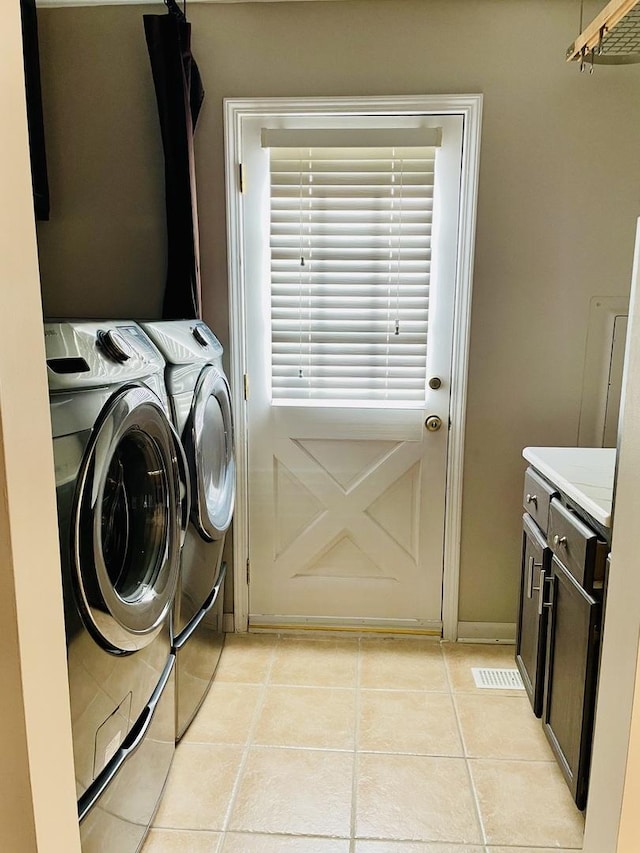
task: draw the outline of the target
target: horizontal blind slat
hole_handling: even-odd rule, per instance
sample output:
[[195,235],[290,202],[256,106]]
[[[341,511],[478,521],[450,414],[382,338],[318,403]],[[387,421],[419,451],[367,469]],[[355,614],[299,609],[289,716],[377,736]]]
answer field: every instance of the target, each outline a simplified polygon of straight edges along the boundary
[[[370,341],[383,346],[388,346],[387,332],[373,332],[369,330],[340,330],[330,329],[321,333],[317,332],[309,336],[315,344],[333,344],[340,347],[352,342],[365,344]],[[429,326],[425,324],[426,328],[410,332],[405,329],[401,336],[404,343],[415,344],[422,344]],[[297,343],[300,335],[287,333],[280,335],[274,331],[273,344],[288,343]]]
[[[386,239],[377,239],[371,240],[368,246],[355,246],[345,241],[340,245],[319,246],[316,241],[312,241],[312,256],[314,260],[345,261],[365,259],[375,259],[389,262],[392,257],[395,263],[405,263],[419,261],[427,263],[431,260],[430,248],[422,246],[416,238],[413,246],[409,241],[393,236]],[[299,264],[301,255],[307,259],[309,258],[309,241],[305,240],[303,244],[278,245],[272,243],[271,249],[272,263],[279,261],[293,261]]]
[[372,228],[372,233],[379,233],[386,229],[388,233],[392,233],[392,229],[401,227],[403,231],[410,226],[430,230],[431,226],[431,211],[428,206],[423,210],[413,210],[404,209],[401,223],[398,218],[391,223],[386,211],[368,210],[364,209],[354,210],[315,210],[312,222],[308,224],[301,220],[301,216],[295,212],[272,211],[272,219],[274,226],[274,234],[279,228],[291,230],[293,225],[301,233],[327,231],[329,228],[339,230],[343,232],[351,228],[359,229]]
[[[364,242],[365,223],[361,223],[362,234],[356,234],[350,242],[346,236],[326,234],[295,236],[299,242],[294,243],[292,233],[285,235],[284,241],[274,240],[269,244],[273,260],[288,258],[297,262],[304,257],[304,266],[315,258],[321,260],[326,257],[337,260],[337,253],[342,252],[348,257],[360,258],[367,257],[381,257],[388,260],[390,256],[395,257],[395,262],[403,262],[405,248],[408,252],[406,263],[421,256],[427,265],[431,258],[431,245],[425,240],[421,243],[418,228],[412,240],[398,237],[397,233],[387,234],[374,233],[369,236],[368,246]],[[371,250],[371,256],[366,254],[367,249]]]
[[[389,289],[384,287],[378,287],[371,292],[365,291],[364,287],[326,288],[330,293],[323,292],[324,288],[318,286],[307,289],[303,297],[292,285],[287,288],[279,287],[277,292],[272,296],[272,306],[295,305],[299,307],[304,303],[312,308],[314,304],[326,306],[335,305],[337,310],[344,304],[361,305],[363,297],[373,304],[382,300],[386,302],[389,298]],[[417,303],[427,311],[429,306],[429,287],[406,287],[402,289],[400,302]],[[396,294],[394,290],[393,297],[395,302]]]
[[392,299],[381,298],[374,301],[369,299],[369,305],[363,307],[357,299],[340,299],[337,305],[335,300],[315,301],[312,305],[308,302],[293,304],[288,300],[274,300],[272,304],[272,316],[285,318],[293,315],[303,318],[343,316],[347,316],[345,312],[358,316],[378,315],[382,312],[388,313],[390,304],[393,304],[396,309],[410,316],[418,314],[428,318],[428,311],[424,308],[423,301],[419,299],[411,300],[403,300],[399,307]]
[[[303,367],[303,376],[301,377],[300,386],[305,379],[308,383],[320,389],[332,390],[335,388],[357,388],[362,386],[362,377],[339,377],[305,376]],[[420,380],[413,382],[410,379],[398,377],[393,377],[393,387],[395,390],[411,388],[412,389],[418,389],[420,385]],[[389,382],[389,377],[367,377],[367,383],[371,389],[383,389]],[[296,387],[295,383],[291,381],[293,377],[287,377],[283,383],[292,387]],[[274,377],[274,386],[278,388],[278,381]]]
[[390,388],[377,391],[373,389],[333,389],[329,391],[317,389],[313,394],[309,389],[303,390],[291,387],[281,387],[273,395],[275,400],[294,403],[299,403],[312,401],[325,402],[338,407],[341,402],[350,407],[355,402],[361,402],[365,406],[375,403],[386,404],[395,403],[400,407],[409,406],[419,408],[423,402],[424,390],[410,392],[406,389],[395,390]]
[[[322,152],[309,158],[304,156],[277,156],[271,155],[271,175],[277,175],[282,173],[293,172],[299,173],[302,168],[309,173],[309,162],[313,164],[313,174],[328,172],[332,172],[340,174],[357,171],[380,172],[398,171],[398,160],[388,156],[382,156],[379,151],[370,152],[370,156],[359,155],[352,152],[346,153],[343,148],[342,154],[338,153],[335,157],[325,157]],[[433,173],[435,165],[435,156],[425,149],[424,155],[420,156],[415,154],[402,158],[402,168],[403,172]]]
[[[352,213],[367,212],[370,217],[390,216],[394,207],[395,200],[387,195],[364,192],[360,194],[354,193],[350,195],[341,193],[336,195],[316,196],[312,199],[311,209],[305,209],[304,202],[298,210],[290,208],[289,199],[273,194],[271,208],[273,214],[284,214],[288,212],[296,216],[303,226],[306,215],[322,215],[325,211],[348,214]],[[424,193],[421,193],[403,200],[402,208],[403,214],[418,213],[428,210],[433,197]]]
[[[348,280],[354,276],[370,275],[376,281],[389,281],[397,278],[398,262],[373,259],[368,262],[361,260],[335,261],[310,258],[302,269],[299,262],[284,261],[272,264],[272,275],[278,281],[285,281],[294,278],[300,283],[301,289],[304,289],[308,281],[326,281],[329,276],[335,275]],[[409,263],[400,263],[399,273],[404,281],[418,281],[427,279],[431,265],[424,262]]]
[[[354,218],[337,221],[334,217],[331,221],[321,222],[317,219],[304,226],[304,238],[325,241],[336,239],[343,242],[350,237],[361,245],[367,237],[376,238],[380,235],[391,236],[395,239],[401,234],[403,240],[408,238],[424,240],[425,245],[431,245],[430,226],[430,221],[421,222],[416,219],[407,218],[403,215],[402,223],[398,222],[380,221],[374,222],[358,221]],[[301,233],[300,222],[295,220],[276,222],[272,217],[271,230],[271,244],[276,245],[283,240],[288,243],[294,235],[297,240],[301,240]]]
[[[314,340],[305,342],[305,353],[313,353],[315,359],[321,360],[326,358],[352,360],[361,357],[366,360],[376,358],[400,358],[410,361],[416,358],[422,358],[427,350],[425,344],[408,342],[396,343],[391,351],[387,353],[387,346],[385,341],[378,343],[369,343],[345,342],[338,353],[330,342]],[[292,341],[278,341],[273,344],[272,351],[274,358],[279,358],[291,360],[291,355],[299,351],[300,344],[299,339]]]
[[[346,288],[360,284],[365,286],[369,280],[373,288],[382,287],[388,284],[388,276],[386,272],[368,273],[369,274],[355,272],[341,271],[340,280],[344,282]],[[419,286],[424,282],[426,276],[422,273],[405,272],[400,279],[400,286],[406,287]],[[318,271],[313,274],[313,283],[319,285],[330,285],[335,283],[337,276],[332,273]],[[278,273],[277,283],[288,284],[299,283],[299,276],[297,272],[286,273],[282,271]],[[303,291],[306,285],[302,283],[301,288]]]

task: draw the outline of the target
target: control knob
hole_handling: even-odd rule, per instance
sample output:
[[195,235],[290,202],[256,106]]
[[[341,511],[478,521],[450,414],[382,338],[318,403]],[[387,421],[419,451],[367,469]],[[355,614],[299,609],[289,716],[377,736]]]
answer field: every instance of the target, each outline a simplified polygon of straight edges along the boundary
[[133,356],[133,351],[122,335],[114,329],[110,330],[98,330],[97,335],[97,341],[99,346],[108,357],[119,363],[123,363]]
[[202,330],[199,326],[195,326],[192,330],[192,334],[195,339],[201,346],[206,347],[210,344],[206,336]]

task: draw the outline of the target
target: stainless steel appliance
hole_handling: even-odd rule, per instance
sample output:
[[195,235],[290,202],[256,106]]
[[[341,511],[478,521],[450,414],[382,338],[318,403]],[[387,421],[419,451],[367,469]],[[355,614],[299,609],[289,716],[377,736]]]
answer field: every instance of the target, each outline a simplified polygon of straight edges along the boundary
[[207,326],[200,321],[165,321],[141,324],[166,361],[166,384],[176,429],[181,437],[191,476],[191,523],[188,528],[182,555],[182,566],[174,616],[174,648],[177,658],[177,737],[182,736],[208,692],[220,655],[224,638],[222,627],[225,565],[221,562],[225,536],[232,519],[235,496],[235,472],[233,426],[229,385],[223,370],[221,345]]
[[188,473],[177,434],[170,421],[163,380],[164,361],[158,352],[134,322],[46,322],[45,337],[55,464],[75,769],[82,845],[84,853],[133,853],[140,849],[163,790],[175,748],[175,660],[171,647],[170,622],[179,570],[180,549],[188,515],[189,493]]

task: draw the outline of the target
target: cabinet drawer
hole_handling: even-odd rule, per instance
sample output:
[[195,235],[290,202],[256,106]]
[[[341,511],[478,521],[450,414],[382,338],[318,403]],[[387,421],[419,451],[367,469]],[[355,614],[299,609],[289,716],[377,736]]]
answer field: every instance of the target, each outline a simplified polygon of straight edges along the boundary
[[524,484],[523,507],[546,534],[548,527],[548,519],[550,503],[551,499],[559,493],[556,490],[533,470],[529,467],[525,473]]
[[607,551],[607,545],[600,540],[595,532],[555,498],[551,501],[549,517],[549,544],[558,559],[575,579],[586,591],[590,592],[603,581]]

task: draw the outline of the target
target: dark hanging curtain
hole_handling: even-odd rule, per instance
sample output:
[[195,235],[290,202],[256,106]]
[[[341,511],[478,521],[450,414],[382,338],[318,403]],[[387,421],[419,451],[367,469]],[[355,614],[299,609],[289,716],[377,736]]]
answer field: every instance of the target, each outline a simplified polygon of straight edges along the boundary
[[200,74],[190,51],[191,26],[173,0],[165,0],[169,9],[169,15],[143,15],[145,32],[156,94],[164,153],[168,260],[163,312],[164,319],[188,319],[201,317],[201,301],[199,245],[193,137],[204,95]]
[[27,117],[35,217],[39,220],[49,220],[50,208],[41,89],[36,0],[20,0],[23,46]]

